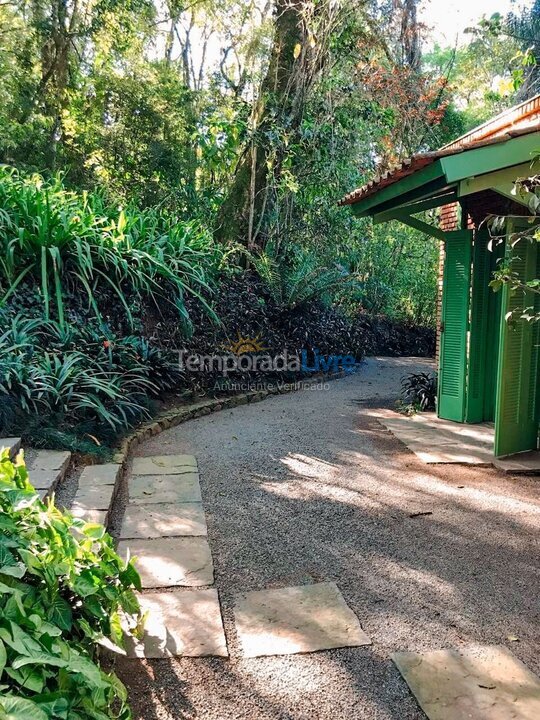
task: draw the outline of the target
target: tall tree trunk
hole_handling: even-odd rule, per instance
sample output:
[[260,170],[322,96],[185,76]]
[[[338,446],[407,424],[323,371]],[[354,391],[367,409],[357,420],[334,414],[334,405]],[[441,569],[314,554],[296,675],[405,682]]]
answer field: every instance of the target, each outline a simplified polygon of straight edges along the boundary
[[269,179],[279,180],[285,149],[279,140],[279,131],[288,133],[289,138],[294,137],[301,123],[306,97],[322,64],[324,53],[321,47],[312,41],[304,13],[305,0],[276,0],[274,41],[268,69],[258,97],[255,101],[251,117],[251,129],[252,137],[239,162],[229,193],[222,206],[216,231],[216,237],[223,242],[236,241],[249,246],[254,246],[254,232],[262,226],[261,215],[271,209],[271,199],[269,195]]
[[420,28],[417,17],[417,0],[404,0],[402,7],[401,38],[401,42],[403,51],[403,60],[406,65],[416,72],[419,72],[421,67],[421,49]]

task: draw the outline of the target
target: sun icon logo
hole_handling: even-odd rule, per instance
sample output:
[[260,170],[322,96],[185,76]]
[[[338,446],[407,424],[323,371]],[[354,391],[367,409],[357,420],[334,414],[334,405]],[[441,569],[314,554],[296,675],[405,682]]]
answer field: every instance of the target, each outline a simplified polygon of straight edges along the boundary
[[267,350],[260,341],[261,336],[260,334],[253,338],[247,337],[243,337],[239,331],[238,334],[238,339],[225,347],[225,349],[238,356],[249,353],[255,353]]

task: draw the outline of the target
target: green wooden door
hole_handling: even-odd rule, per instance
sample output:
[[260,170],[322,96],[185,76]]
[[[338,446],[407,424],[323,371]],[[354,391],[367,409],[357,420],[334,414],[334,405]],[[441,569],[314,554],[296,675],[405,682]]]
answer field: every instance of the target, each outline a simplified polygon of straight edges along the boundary
[[438,415],[442,418],[459,422],[463,422],[465,418],[466,399],[467,341],[470,297],[472,232],[467,230],[447,233],[445,241],[445,261],[444,265],[439,370],[438,405]]
[[[498,372],[498,364],[500,341],[501,309],[502,292],[495,292],[489,287],[488,296],[488,318],[486,364],[485,372],[484,421],[495,421],[495,403]],[[490,278],[504,256],[505,248],[505,242],[493,244],[490,254]]]
[[[505,285],[502,297],[501,337],[498,373],[495,424],[495,456],[501,456],[536,449],[538,437],[539,405],[539,324],[516,320],[507,321],[509,313],[522,311],[532,306],[539,307],[538,298],[534,293],[518,290],[513,292]],[[523,282],[539,277],[540,264],[539,260],[538,243],[522,239],[512,247],[507,246],[507,256],[513,258],[512,269]],[[527,226],[522,223],[515,222],[509,232],[515,232]]]
[[[471,423],[478,423],[486,420],[484,402],[486,391],[485,380],[488,361],[489,294],[493,292],[489,287],[491,271],[491,255],[489,247],[490,235],[487,227],[483,227],[475,234],[472,255],[472,285],[470,317],[469,352],[466,409],[466,422]],[[493,385],[487,391],[493,393]]]

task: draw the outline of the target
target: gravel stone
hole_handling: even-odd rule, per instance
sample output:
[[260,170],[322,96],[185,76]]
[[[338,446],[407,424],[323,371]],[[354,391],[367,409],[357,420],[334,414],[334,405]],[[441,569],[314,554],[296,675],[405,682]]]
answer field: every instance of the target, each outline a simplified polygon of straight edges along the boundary
[[[473,644],[505,645],[509,636],[519,637],[511,651],[533,672],[539,675],[538,630],[540,599],[538,588],[540,509],[540,485],[537,478],[507,476],[492,467],[425,465],[371,415],[374,408],[394,408],[402,375],[433,368],[426,360],[410,358],[371,358],[354,374],[319,387],[267,398],[264,402],[239,406],[177,426],[143,443],[135,450],[139,456],[184,453],[197,456],[208,529],[230,658],[194,658],[117,661],[117,669],[128,686],[135,720],[426,720],[390,656],[399,651],[424,652]],[[329,650],[315,653],[254,658],[241,658],[233,615],[234,596],[253,590],[334,581],[371,640],[372,646]],[[409,518],[417,509],[434,512],[428,516]]]

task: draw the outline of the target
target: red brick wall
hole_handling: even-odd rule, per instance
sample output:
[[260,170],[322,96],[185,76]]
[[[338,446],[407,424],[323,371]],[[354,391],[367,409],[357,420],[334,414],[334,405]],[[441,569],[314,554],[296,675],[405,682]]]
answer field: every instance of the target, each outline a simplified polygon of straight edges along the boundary
[[512,201],[490,190],[481,192],[465,197],[462,203],[463,210],[467,218],[467,227],[471,229],[477,229],[489,215],[528,215],[527,208]]

